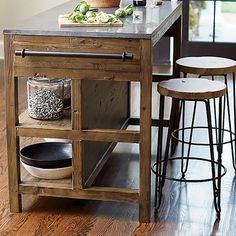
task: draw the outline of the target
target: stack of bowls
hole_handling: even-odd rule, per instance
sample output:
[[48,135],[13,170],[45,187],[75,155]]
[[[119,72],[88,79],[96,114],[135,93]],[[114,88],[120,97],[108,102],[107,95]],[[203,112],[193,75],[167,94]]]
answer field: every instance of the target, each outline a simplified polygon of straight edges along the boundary
[[43,143],[39,143],[30,145],[22,148],[20,153],[21,157],[21,162],[25,169],[33,176],[38,178],[49,179],[58,179],[65,178],[71,176],[72,172],[72,144],[65,142],[45,142]]

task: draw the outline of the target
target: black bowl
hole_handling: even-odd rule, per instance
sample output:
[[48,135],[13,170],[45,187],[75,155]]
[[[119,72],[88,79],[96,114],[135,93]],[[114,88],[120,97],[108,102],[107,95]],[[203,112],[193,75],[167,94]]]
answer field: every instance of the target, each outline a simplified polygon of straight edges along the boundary
[[30,145],[23,148],[20,150],[21,159],[24,163],[35,167],[44,168],[60,168],[67,167],[72,165],[72,146],[70,143],[58,142],[46,142],[44,143],[39,143]]

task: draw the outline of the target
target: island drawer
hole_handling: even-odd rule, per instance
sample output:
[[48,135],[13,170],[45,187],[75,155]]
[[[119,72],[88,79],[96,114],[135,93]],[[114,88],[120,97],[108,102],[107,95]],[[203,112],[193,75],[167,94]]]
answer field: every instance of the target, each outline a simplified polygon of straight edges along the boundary
[[140,63],[141,59],[140,57],[141,45],[139,40],[123,39],[87,38],[70,37],[28,36],[15,36],[13,40],[13,47],[15,52],[14,61],[14,70],[18,76],[29,76],[33,74],[39,74],[43,76],[47,75],[48,76],[55,74],[63,76],[78,77],[84,79],[88,78],[95,79],[94,77],[110,76],[110,79],[116,80],[118,74],[121,76],[125,70],[127,76],[132,76],[138,80],[137,75],[140,73],[141,69]]

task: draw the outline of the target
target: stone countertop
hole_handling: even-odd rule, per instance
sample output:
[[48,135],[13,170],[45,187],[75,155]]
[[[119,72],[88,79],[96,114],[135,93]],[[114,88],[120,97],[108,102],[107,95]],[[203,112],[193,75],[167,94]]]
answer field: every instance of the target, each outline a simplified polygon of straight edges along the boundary
[[[162,6],[153,8],[149,7],[134,7],[134,13],[143,15],[137,20],[133,20],[133,16],[121,19],[123,23],[123,27],[77,27],[61,28],[58,23],[58,16],[62,14],[66,14],[72,11],[77,1],[71,1],[61,5],[39,14],[25,21],[21,22],[15,26],[5,29],[3,34],[28,35],[57,36],[69,36],[92,37],[115,38],[126,38],[149,39],[153,38],[160,31],[164,31],[163,27],[168,23],[169,24],[178,18],[182,11],[182,2],[173,2],[169,1],[163,2]],[[110,13],[114,13],[117,8],[104,8],[98,10]]]

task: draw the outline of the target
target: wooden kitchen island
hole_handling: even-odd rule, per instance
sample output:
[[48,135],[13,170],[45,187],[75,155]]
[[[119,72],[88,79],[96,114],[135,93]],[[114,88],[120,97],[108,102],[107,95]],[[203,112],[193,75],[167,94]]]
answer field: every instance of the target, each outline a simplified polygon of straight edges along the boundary
[[[163,36],[174,36],[174,62],[180,55],[182,2],[164,2],[162,6],[157,8],[149,8],[139,7],[134,10],[142,11],[143,17],[139,22],[133,23],[132,17],[123,20],[123,27],[93,27],[59,28],[58,23],[58,15],[70,12],[77,2],[70,2],[40,14],[15,27],[4,30],[6,102],[7,130],[8,165],[10,200],[10,211],[19,213],[22,209],[22,194],[32,194],[42,196],[48,196],[98,200],[138,202],[139,206],[139,216],[140,222],[150,222],[151,168],[151,131],[152,119],[151,115],[152,85],[152,49]],[[29,118],[26,111],[19,115],[18,83],[20,79],[37,75],[44,76],[51,78],[72,78],[72,102],[71,111],[66,112],[61,120],[53,121],[40,121]],[[69,139],[72,143],[72,161],[73,169],[72,178],[52,181],[40,180],[21,173],[20,160],[21,137]],[[104,165],[113,149],[118,142],[139,144],[139,189],[93,186],[92,183]],[[127,130],[128,125],[136,122],[130,117],[130,84],[133,80],[140,83],[140,131]],[[114,13],[115,9],[103,9],[104,11]]]

